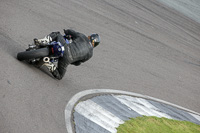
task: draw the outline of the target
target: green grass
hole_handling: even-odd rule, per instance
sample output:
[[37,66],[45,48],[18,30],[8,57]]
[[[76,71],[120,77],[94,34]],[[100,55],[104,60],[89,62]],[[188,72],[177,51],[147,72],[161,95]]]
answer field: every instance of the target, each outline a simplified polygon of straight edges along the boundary
[[200,133],[200,125],[195,124],[190,122],[185,121],[181,121],[164,118],[160,118],[152,116],[152,117],[143,116],[143,117],[132,118],[124,123],[117,128],[117,133]]

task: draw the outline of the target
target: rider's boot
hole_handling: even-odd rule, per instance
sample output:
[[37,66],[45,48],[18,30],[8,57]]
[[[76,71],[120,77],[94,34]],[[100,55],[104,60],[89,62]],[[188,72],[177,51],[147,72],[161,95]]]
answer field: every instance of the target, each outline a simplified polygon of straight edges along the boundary
[[48,35],[46,36],[42,39],[36,39],[35,37],[34,41],[35,45],[40,46],[45,46],[52,41],[52,38]]
[[56,69],[56,67],[53,63],[49,62],[47,63],[45,63],[41,66],[46,66],[49,70],[49,71],[53,73]]

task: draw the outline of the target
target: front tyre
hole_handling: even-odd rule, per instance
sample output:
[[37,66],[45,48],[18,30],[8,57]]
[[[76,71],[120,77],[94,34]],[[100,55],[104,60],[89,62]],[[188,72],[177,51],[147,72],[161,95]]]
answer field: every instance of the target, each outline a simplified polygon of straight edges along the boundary
[[34,50],[21,52],[17,54],[17,59],[21,61],[26,60],[40,58],[45,57],[49,55],[49,48],[47,47],[43,48],[42,48]]

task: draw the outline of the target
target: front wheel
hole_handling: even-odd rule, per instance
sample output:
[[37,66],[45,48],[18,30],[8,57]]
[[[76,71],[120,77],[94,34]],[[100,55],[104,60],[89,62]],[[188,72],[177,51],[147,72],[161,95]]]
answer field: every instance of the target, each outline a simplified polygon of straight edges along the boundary
[[21,52],[17,54],[17,59],[21,61],[26,60],[40,58],[45,57],[49,55],[49,48],[47,47],[43,48],[34,50]]

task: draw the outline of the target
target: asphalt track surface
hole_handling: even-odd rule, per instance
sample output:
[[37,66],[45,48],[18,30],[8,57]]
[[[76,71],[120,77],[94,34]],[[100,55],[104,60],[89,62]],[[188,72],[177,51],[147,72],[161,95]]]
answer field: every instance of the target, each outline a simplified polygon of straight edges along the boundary
[[[107,88],[128,91],[146,95],[167,101],[195,111],[200,113],[200,101],[199,97],[200,93],[200,24],[178,12],[153,0],[118,0],[114,1],[106,0],[75,0],[1,0],[0,4],[0,55],[1,59],[0,68],[0,133],[62,133],[66,132],[65,119],[64,114],[65,106],[72,96],[81,91],[89,89],[103,89]],[[86,34],[97,32],[102,36],[101,45],[94,50],[94,56],[90,60],[78,67],[73,66],[69,66],[65,77],[60,81],[54,79],[46,72],[40,70],[24,62],[20,62],[16,58],[17,53],[23,51],[27,48],[27,44],[32,43],[32,39],[36,37],[41,38],[53,31],[61,31],[64,29],[70,28]]]

